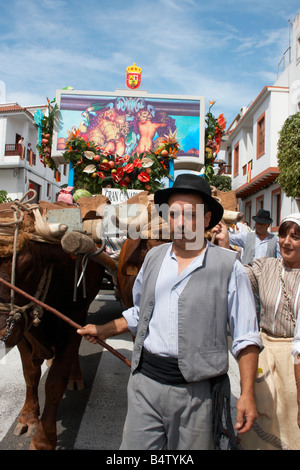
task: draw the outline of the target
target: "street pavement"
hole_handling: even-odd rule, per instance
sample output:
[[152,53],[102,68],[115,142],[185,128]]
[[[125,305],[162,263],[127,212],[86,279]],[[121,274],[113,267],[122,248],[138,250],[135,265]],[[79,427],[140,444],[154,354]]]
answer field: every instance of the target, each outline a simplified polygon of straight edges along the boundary
[[[118,450],[120,446],[127,405],[127,385],[130,369],[126,364],[99,345],[95,345],[83,340],[80,349],[80,359],[85,386],[84,390],[67,390],[60,405],[57,418],[57,429],[58,435],[57,450]],[[17,347],[7,350],[1,345],[0,354],[0,450],[28,450],[31,438],[25,435],[14,436],[13,432],[25,398],[25,387],[20,359]],[[92,323],[104,323],[121,315],[122,308],[119,302],[108,292],[101,291],[91,306],[87,322]],[[230,367],[229,372],[232,393],[231,400],[233,423],[235,419],[235,407],[239,392],[239,375],[236,362],[230,353]],[[106,341],[124,356],[131,359],[132,347],[132,336],[128,333]],[[45,362],[42,368],[42,376],[40,384],[40,407],[43,408],[44,398],[44,386],[48,370]]]

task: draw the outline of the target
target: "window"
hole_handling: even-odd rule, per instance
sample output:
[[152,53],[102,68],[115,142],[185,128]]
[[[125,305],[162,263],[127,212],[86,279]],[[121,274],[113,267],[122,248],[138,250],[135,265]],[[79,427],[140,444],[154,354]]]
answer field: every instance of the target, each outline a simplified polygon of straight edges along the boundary
[[228,153],[228,165],[230,166],[230,170],[231,170],[232,162],[232,152],[230,148],[230,151]]
[[238,175],[239,171],[239,143],[237,143],[234,148],[234,172],[233,176],[236,177]]
[[247,165],[245,165],[242,167],[243,175],[244,176],[245,176],[247,171]]
[[257,124],[257,158],[260,158],[265,152],[265,113],[258,119]]
[[281,188],[275,189],[277,190],[272,191],[272,197],[271,204],[272,202],[271,212],[273,221],[272,226],[272,230],[278,230],[279,224],[280,226],[281,216]]
[[250,201],[245,204],[245,211],[244,216],[245,220],[248,224],[249,227],[251,227],[251,221],[252,223],[251,214],[251,201]]
[[257,197],[256,202],[256,213],[261,209],[265,208],[264,207],[264,195],[260,195],[262,196]]
[[[30,180],[29,179],[28,190],[32,189],[32,190],[36,191],[36,197],[34,198],[34,202],[36,202],[40,199],[41,187],[40,185]],[[32,197],[32,194],[31,195]]]

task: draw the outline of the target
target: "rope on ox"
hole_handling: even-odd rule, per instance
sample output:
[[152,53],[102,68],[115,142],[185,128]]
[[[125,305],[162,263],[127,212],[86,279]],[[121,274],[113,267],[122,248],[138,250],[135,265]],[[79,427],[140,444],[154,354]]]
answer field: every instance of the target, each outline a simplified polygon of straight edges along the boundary
[[[60,244],[60,238],[68,227],[62,224],[55,224],[60,226],[52,228],[42,217],[38,203],[32,203],[37,194],[35,190],[28,190],[20,200],[14,200],[9,209],[0,210],[0,214],[11,211],[14,217],[0,220],[0,236],[12,236],[12,247],[9,251],[12,259],[11,279],[11,285],[15,286],[17,254],[19,250],[18,238],[20,234],[20,228],[24,220],[24,216],[25,212],[34,214],[34,233],[29,233],[29,239],[39,242],[44,242],[54,244]],[[10,303],[0,303],[0,311],[8,315],[7,322],[7,329],[4,340],[10,335],[14,327],[16,320],[34,306],[32,302],[22,306],[15,305],[15,291],[11,288],[10,297]],[[52,276],[53,266],[51,265],[45,268],[34,297],[43,301],[47,295]],[[34,325],[38,325],[43,312],[42,308],[36,305],[31,313]],[[25,321],[25,327],[29,329],[30,323],[26,315],[24,315]],[[25,201],[31,192],[32,196]],[[84,279],[84,271],[81,277]],[[2,256],[8,256],[8,253]]]
[[[81,329],[83,327],[78,324],[68,317],[64,315],[55,308],[49,306],[43,302],[34,298],[34,297],[24,291],[1,278],[0,277],[0,282],[21,295],[22,295],[34,303],[48,311],[52,313],[71,326],[77,329]],[[117,351],[112,347],[105,342],[96,337],[97,342],[103,347],[124,362],[127,366],[131,367],[131,363],[130,360]]]
[[[60,238],[65,230],[63,225],[58,238],[54,235],[50,226],[46,223],[42,217],[37,203],[30,204],[35,198],[37,193],[33,190],[28,190],[20,200],[15,200],[9,209],[13,212],[13,220],[6,221],[0,220],[0,234],[5,236],[9,235],[13,235],[12,246],[12,259],[11,282],[9,283],[1,278],[1,282],[10,287],[10,303],[0,303],[0,311],[8,315],[6,326],[6,333],[3,339],[4,343],[14,328],[15,322],[24,313],[35,305],[33,312],[33,324],[37,325],[40,321],[44,308],[56,314],[65,321],[78,329],[82,327],[76,324],[66,316],[46,305],[43,301],[46,297],[49,287],[51,281],[53,266],[51,265],[45,269],[40,281],[34,297],[26,293],[15,286],[16,270],[16,264],[18,248],[18,238],[20,227],[24,219],[24,211],[33,213],[35,221],[35,233],[30,235],[31,240],[60,244],[61,242]],[[85,281],[85,271],[88,259],[92,258],[96,259],[101,254],[104,249],[104,242],[102,246],[92,253],[86,254],[83,260],[83,269],[79,280],[75,285],[75,290],[83,280],[83,286],[84,298],[86,294]],[[32,301],[28,304],[20,307],[15,304],[15,292],[18,292]],[[101,340],[97,339],[99,343],[130,366],[130,361]],[[25,315],[25,327],[29,328],[29,321]],[[28,197],[29,193],[33,193],[32,197],[25,202],[23,201]],[[77,276],[78,263],[76,263],[76,280]],[[0,211],[7,213],[8,209]],[[76,294],[74,291],[75,298]]]
[[[10,208],[13,212],[13,220],[7,222],[1,221],[0,224],[0,228],[1,234],[9,234],[13,233],[12,267],[11,272],[11,286],[15,285],[17,250],[17,244],[19,232],[19,228],[24,219],[24,211],[32,212],[38,211],[39,206],[36,203],[30,204],[35,198],[37,193],[33,190],[28,190],[20,200],[15,200]],[[15,305],[15,291],[11,287],[10,300],[10,305],[5,304],[1,304],[0,309],[1,311],[8,312],[7,327],[7,332],[5,337],[9,336],[11,331],[14,326],[15,320],[19,318],[22,313],[32,307],[32,302],[26,305],[21,307]],[[52,265],[50,268],[45,270],[42,277],[35,296],[45,298],[50,283],[52,272]],[[35,324],[37,324],[41,315],[41,309],[34,309],[33,315]],[[30,193],[32,193],[32,197],[28,199],[26,203],[24,202]]]

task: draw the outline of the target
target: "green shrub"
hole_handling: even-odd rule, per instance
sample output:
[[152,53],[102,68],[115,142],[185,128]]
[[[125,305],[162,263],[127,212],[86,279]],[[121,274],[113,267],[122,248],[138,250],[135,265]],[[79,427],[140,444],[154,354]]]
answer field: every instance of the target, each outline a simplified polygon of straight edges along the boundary
[[7,191],[4,190],[0,190],[0,204],[5,203],[3,202],[8,202],[12,201],[11,198],[8,197],[8,195]]
[[280,132],[280,136],[278,142],[278,163],[280,174],[277,180],[285,194],[289,197],[300,198],[300,113],[297,113],[287,118]]
[[221,191],[231,191],[231,182],[232,184],[231,178],[230,176],[220,175],[213,175],[210,181],[210,183],[213,187],[214,186]]

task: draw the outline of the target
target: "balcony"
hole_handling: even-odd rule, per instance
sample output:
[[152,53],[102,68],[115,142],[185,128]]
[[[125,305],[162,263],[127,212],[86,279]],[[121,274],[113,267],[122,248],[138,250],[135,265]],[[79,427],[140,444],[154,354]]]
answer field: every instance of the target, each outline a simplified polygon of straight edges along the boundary
[[20,160],[24,160],[28,161],[31,166],[36,164],[36,155],[32,150],[31,152],[23,146],[20,144],[6,144],[5,147],[5,157],[14,157],[16,156],[20,157]]
[[231,175],[232,167],[231,165],[220,165],[218,171],[217,175]]
[[261,173],[250,179],[250,181],[241,186],[235,190],[236,194],[236,197],[244,199],[267,187],[271,184],[275,182],[278,177],[280,173],[279,168],[275,167],[269,167]]
[[20,156],[21,159],[22,157],[23,151],[24,149],[21,144],[6,144],[5,147],[5,156]]

